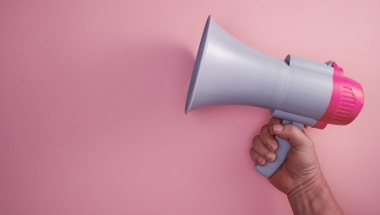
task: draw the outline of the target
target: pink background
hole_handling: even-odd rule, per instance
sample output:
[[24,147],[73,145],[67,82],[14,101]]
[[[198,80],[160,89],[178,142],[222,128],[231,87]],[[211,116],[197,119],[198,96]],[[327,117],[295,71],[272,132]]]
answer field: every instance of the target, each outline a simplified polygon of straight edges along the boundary
[[115,0],[93,1],[89,0],[43,1],[13,1],[0,1],[0,214],[36,214],[40,215],[63,214],[292,214],[286,196],[271,186],[267,180],[254,171],[249,155],[250,141],[269,118],[268,111],[252,107],[236,106],[210,107],[184,115],[185,99],[195,56],[207,16],[211,13],[215,21],[237,38],[258,50],[283,59],[288,53],[319,61],[334,60],[345,69],[345,74],[361,83],[365,91],[365,105],[359,117],[349,126],[328,126],[325,130],[307,129],[307,133],[313,138],[324,173],[339,203],[347,214],[378,214],[380,210],[380,134],[379,130],[380,24],[380,1],[322,1],[311,3],[304,1],[207,1],[203,0],[181,1],[121,1]]

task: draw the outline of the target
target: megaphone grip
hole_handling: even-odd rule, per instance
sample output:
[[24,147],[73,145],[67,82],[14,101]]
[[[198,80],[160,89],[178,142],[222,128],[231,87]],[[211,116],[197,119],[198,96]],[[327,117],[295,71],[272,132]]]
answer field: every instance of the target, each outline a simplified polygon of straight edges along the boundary
[[[291,148],[291,146],[288,141],[289,140],[278,138],[280,137],[275,136],[279,144],[278,149],[276,152],[276,157],[275,161],[271,162],[267,162],[266,165],[262,166],[255,164],[254,167],[261,175],[268,178],[272,176],[276,171],[283,163],[286,159],[288,153]],[[286,120],[282,120],[282,124],[293,124],[300,129],[304,128],[303,127],[303,124]]]

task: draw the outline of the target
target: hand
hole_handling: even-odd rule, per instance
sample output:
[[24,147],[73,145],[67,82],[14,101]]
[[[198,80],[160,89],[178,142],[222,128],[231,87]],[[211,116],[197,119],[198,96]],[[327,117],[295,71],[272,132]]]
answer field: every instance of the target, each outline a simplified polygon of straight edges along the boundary
[[278,147],[277,141],[273,136],[277,136],[283,139],[287,139],[292,147],[289,152],[285,161],[280,167],[268,180],[279,190],[287,194],[289,202],[294,214],[340,214],[344,214],[334,197],[323,175],[316,155],[314,146],[312,141],[304,132],[293,125],[281,125],[281,119],[271,118],[267,125],[263,126],[259,135],[255,136],[252,142],[253,146],[250,151],[251,158],[257,165],[264,165],[275,160],[275,152]]
[[255,136],[252,142],[253,146],[250,151],[251,159],[257,164],[262,166],[269,162],[275,161],[275,152],[278,147],[278,143],[274,136],[274,135],[284,139],[287,139],[292,147],[289,152],[287,158],[280,168],[268,179],[277,189],[288,195],[294,190],[301,185],[305,185],[309,182],[313,182],[315,178],[323,177],[315,151],[315,149],[312,141],[304,132],[293,125],[281,125],[281,119],[275,118],[271,118],[267,125],[264,125],[261,130],[260,135]]

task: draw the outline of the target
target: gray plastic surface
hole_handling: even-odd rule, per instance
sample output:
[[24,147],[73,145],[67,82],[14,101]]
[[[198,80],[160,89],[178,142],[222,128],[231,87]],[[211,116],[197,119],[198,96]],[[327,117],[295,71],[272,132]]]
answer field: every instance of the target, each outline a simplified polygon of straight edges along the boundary
[[333,88],[333,68],[325,64],[294,56],[289,55],[284,61],[264,54],[244,44],[229,34],[209,17],[205,27],[194,66],[185,107],[185,113],[199,108],[216,105],[250,105],[270,109],[278,117],[292,121],[298,121],[313,127],[317,121],[321,118],[328,106]]
[[286,112],[279,110],[271,110],[270,113],[271,116],[282,119],[286,119],[292,121],[298,122],[302,124],[310,126],[314,126],[316,124],[317,120],[310,118],[305,117],[298,115]]
[[[291,147],[291,146],[288,141],[289,140],[278,138],[280,137],[274,136],[277,140],[279,145],[277,150],[275,154],[276,154],[276,157],[275,161],[271,162],[267,162],[266,165],[262,166],[255,164],[254,167],[260,174],[267,178],[271,177],[284,162],[286,160],[288,152],[290,151]],[[292,124],[296,126],[300,129],[302,130],[303,126],[303,124],[298,123],[285,120],[284,121],[283,119],[282,124]]]
[[288,55],[285,60],[289,65],[291,67],[296,68],[323,75],[329,77],[333,77],[334,71],[333,67],[331,67],[331,64],[319,62],[299,57],[292,55]]
[[289,67],[285,61],[261,53],[244,44],[229,34],[209,17],[205,27],[196,59],[191,80],[185,109],[185,113],[197,109],[208,106],[217,105],[235,104],[242,105],[249,105],[271,109],[275,109],[283,97],[283,93],[286,86],[286,81],[289,75]]

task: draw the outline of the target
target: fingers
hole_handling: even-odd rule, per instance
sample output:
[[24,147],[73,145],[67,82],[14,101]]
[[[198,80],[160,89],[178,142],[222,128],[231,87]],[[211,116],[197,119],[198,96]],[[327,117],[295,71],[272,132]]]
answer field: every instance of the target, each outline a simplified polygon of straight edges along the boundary
[[307,146],[311,144],[312,146],[312,142],[310,138],[301,130],[295,126],[293,125],[289,125],[273,124],[272,128],[271,129],[274,134],[275,135],[283,139],[287,139],[292,146],[292,147]]
[[275,139],[273,135],[270,134],[269,126],[268,125],[264,125],[261,129],[260,135],[260,139],[263,144],[269,151],[274,152],[277,150],[278,146],[277,140]]
[[[276,157],[275,153],[272,152],[267,149],[264,145],[260,138],[260,136],[255,136],[252,142],[253,144],[253,146],[250,152],[252,160],[257,164],[261,165],[265,165],[266,162],[272,162],[274,161]],[[263,160],[264,158],[264,162]]]
[[269,120],[268,124],[270,128],[272,126],[275,124],[281,124],[282,123],[282,119],[277,118],[273,117]]
[[251,159],[257,164],[261,166],[265,165],[266,164],[266,160],[262,157],[258,155],[255,151],[253,147],[252,147],[250,151]]
[[272,128],[274,124],[282,124],[282,119],[277,118],[273,117],[269,120],[268,124],[269,132],[271,135],[274,135],[273,130]]
[[262,166],[266,164],[266,162],[273,162],[276,158],[275,152],[278,148],[278,143],[274,136],[275,135],[281,138],[289,140],[290,144],[294,147],[301,145],[307,145],[312,144],[310,139],[304,132],[293,125],[282,125],[282,119],[272,117],[269,121],[267,125],[265,125],[261,128],[260,135],[255,137],[252,142],[253,146],[250,151],[251,159],[257,164]]

